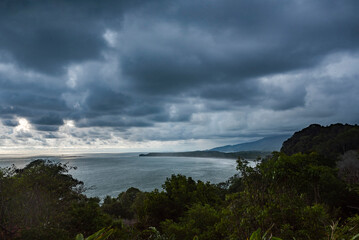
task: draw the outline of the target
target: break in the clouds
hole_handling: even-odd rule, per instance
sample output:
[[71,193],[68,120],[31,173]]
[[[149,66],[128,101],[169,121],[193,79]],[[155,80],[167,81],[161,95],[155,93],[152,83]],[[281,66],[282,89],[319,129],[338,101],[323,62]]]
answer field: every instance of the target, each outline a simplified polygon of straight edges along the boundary
[[14,151],[19,148],[29,149],[40,148],[57,149],[76,148],[138,150],[148,149],[165,150],[181,150],[212,147],[221,144],[234,143],[267,136],[293,132],[311,123],[329,124],[338,122],[347,123],[359,123],[359,17],[359,4],[356,0],[340,1],[279,0],[273,1],[242,1],[234,0],[214,1],[66,1],[1,1],[0,7],[0,145],[2,150]]

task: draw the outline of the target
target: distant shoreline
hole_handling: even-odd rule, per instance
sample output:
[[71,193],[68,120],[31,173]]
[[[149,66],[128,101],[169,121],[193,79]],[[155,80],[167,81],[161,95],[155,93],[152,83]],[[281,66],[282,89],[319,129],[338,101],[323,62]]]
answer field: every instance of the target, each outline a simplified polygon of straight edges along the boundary
[[189,152],[153,152],[145,154],[139,154],[140,157],[190,157],[211,158],[233,159],[238,159],[239,157],[247,159],[255,159],[258,157],[263,157],[268,155],[272,152],[258,151],[244,151],[227,153],[216,151],[193,151]]

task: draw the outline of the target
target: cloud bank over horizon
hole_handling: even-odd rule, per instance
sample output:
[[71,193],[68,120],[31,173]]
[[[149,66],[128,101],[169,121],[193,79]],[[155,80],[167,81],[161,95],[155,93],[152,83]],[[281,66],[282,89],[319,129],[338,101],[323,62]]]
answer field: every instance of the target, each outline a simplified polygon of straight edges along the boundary
[[327,125],[337,122],[359,124],[359,20],[359,2],[354,0],[344,2],[299,0],[255,1],[187,1],[71,1],[63,0],[42,2],[22,1],[1,1],[0,6],[0,152],[15,152],[19,149],[117,149],[121,151],[165,150],[184,150],[205,149],[224,144],[233,144],[275,135],[292,133],[312,123]]

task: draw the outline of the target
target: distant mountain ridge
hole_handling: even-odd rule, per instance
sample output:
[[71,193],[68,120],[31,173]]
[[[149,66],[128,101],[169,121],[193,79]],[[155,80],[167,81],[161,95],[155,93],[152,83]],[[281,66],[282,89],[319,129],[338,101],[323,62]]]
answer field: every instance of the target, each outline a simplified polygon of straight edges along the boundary
[[279,135],[270,137],[266,137],[262,139],[256,141],[244,143],[233,145],[229,145],[213,148],[208,151],[216,151],[228,153],[232,152],[249,151],[279,151],[284,141],[291,137],[291,135],[287,134],[289,135]]

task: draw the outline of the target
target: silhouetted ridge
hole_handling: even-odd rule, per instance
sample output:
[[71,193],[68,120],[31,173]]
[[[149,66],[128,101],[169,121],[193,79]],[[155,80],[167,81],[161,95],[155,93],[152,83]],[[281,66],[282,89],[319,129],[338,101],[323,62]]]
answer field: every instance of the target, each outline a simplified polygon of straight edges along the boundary
[[316,152],[324,156],[331,158],[336,158],[339,154],[343,154],[347,151],[352,150],[359,150],[359,126],[357,125],[341,124],[337,123],[329,126],[322,126],[318,124],[313,124],[301,130],[302,131],[295,132],[293,136],[285,141],[282,146],[281,151],[286,154],[289,155],[300,152],[305,153]]

